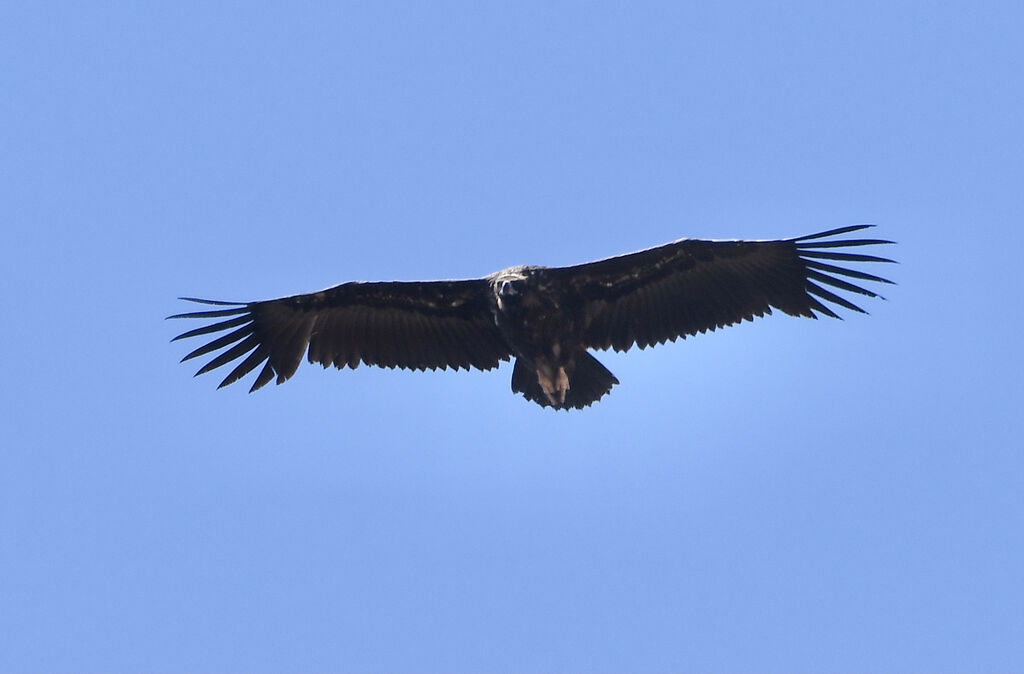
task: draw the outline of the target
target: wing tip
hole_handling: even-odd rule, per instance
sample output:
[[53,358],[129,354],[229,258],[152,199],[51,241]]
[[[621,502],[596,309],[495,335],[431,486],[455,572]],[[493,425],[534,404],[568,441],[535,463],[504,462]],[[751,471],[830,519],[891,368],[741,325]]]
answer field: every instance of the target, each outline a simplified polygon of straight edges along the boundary
[[214,300],[201,298],[181,296],[176,299],[210,306],[231,307],[224,309],[202,311],[184,312],[166,316],[164,320],[187,318],[211,318],[219,316],[237,315],[248,310],[249,303],[229,301]]
[[181,296],[176,299],[207,305],[224,306],[243,306],[247,303],[241,302],[216,300],[186,296]]
[[[805,265],[806,281],[805,289],[811,301],[810,308],[814,311],[843,321],[843,318],[829,307],[835,305],[857,313],[869,315],[868,311],[842,296],[815,284],[814,280],[836,289],[886,301],[885,297],[875,291],[847,281],[841,277],[896,286],[893,280],[844,266],[851,263],[877,263],[898,264],[895,260],[881,256],[832,250],[864,246],[893,245],[897,242],[886,239],[836,239],[821,241],[827,238],[873,228],[877,225],[866,223],[837,228],[788,240],[794,245],[797,255]],[[833,261],[830,265],[822,260]]]

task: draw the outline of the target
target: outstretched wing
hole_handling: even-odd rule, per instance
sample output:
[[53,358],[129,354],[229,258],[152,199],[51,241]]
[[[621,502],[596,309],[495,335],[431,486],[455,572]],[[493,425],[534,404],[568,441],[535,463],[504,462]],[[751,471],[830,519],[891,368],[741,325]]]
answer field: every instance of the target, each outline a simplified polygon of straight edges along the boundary
[[511,355],[495,325],[488,301],[490,290],[486,279],[460,281],[347,283],[319,292],[251,303],[236,303],[187,298],[181,299],[222,307],[217,309],[178,314],[169,318],[227,319],[182,333],[175,340],[227,332],[183,357],[183,361],[225,349],[197,371],[198,375],[241,359],[219,386],[230,385],[259,366],[263,366],[250,391],[255,391],[276,377],[278,385],[293,376],[308,346],[308,360],[329,366],[354,368],[361,364],[412,369],[461,368],[492,369]]
[[863,313],[863,309],[824,286],[875,298],[878,294],[844,279],[891,284],[889,280],[830,262],[893,262],[884,258],[836,249],[893,243],[877,239],[836,239],[830,238],[871,227],[859,224],[792,239],[772,241],[717,241],[685,239],[639,252],[575,266],[546,270],[553,282],[566,286],[581,306],[584,344],[587,348],[626,350],[634,344],[644,347],[770,314],[773,307],[792,315],[817,318],[816,313],[839,318],[826,302]]

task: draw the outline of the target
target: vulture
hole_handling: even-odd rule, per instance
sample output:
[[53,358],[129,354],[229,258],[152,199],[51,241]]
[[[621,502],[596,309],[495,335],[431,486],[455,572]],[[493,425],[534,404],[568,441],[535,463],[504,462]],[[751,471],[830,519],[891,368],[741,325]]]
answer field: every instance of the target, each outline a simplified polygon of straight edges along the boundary
[[187,354],[182,362],[219,351],[195,375],[234,364],[219,387],[230,385],[261,366],[250,393],[275,380],[278,385],[293,377],[305,353],[308,362],[339,368],[364,365],[420,370],[475,368],[487,371],[514,357],[511,389],[541,407],[582,409],[601,399],[619,381],[589,350],[644,348],[770,314],[773,308],[793,316],[839,318],[834,308],[866,313],[838,291],[880,298],[878,294],[854,282],[888,284],[890,280],[846,266],[850,263],[888,263],[894,260],[858,252],[865,247],[894,243],[883,239],[843,237],[872,225],[853,225],[800,237],[776,240],[713,240],[685,239],[624,255],[567,267],[514,266],[478,279],[401,282],[349,282],[313,293],[245,303],[179,298],[216,308],[173,315],[171,319],[201,319],[208,323],[174,337],[174,341],[223,333]]

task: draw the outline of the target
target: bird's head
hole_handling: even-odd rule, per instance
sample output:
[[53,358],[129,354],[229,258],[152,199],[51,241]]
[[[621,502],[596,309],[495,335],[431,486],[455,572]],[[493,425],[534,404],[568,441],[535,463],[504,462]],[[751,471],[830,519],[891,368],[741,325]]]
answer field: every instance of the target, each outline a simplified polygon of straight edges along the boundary
[[522,300],[522,296],[526,290],[529,274],[528,270],[522,266],[501,271],[493,277],[492,286],[499,305],[504,305],[510,302],[514,303]]
[[505,279],[500,282],[497,293],[500,298],[507,299],[516,295],[517,295],[521,292],[517,286],[519,282],[509,279]]

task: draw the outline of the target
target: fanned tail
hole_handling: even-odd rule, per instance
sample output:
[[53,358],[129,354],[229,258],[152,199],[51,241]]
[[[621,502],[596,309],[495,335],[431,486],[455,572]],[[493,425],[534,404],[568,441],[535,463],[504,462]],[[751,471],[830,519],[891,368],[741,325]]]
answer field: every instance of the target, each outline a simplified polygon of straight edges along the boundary
[[520,359],[516,359],[511,383],[513,392],[523,394],[525,398],[543,407],[553,407],[557,409],[581,409],[596,402],[609,392],[613,386],[619,383],[618,379],[594,357],[584,350],[576,354],[574,367],[568,374],[570,386],[565,396],[565,404],[553,405],[541,387],[536,370]]

